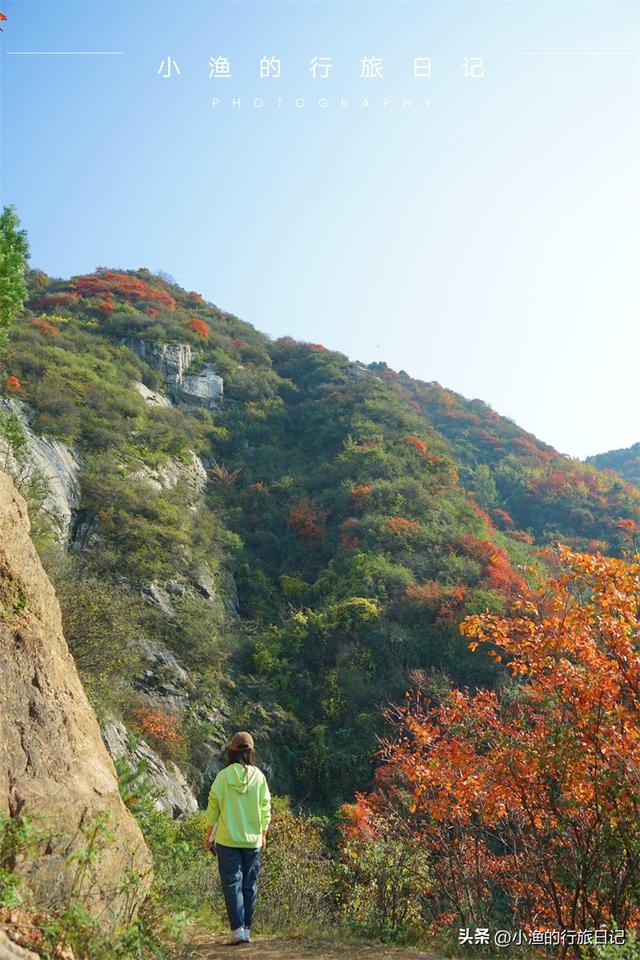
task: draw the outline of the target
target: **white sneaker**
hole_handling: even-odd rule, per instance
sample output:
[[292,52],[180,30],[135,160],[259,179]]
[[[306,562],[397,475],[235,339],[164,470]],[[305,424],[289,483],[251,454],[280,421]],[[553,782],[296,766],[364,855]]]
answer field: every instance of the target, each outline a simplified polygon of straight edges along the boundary
[[245,929],[243,926],[234,930],[232,930],[230,944],[233,945],[241,944],[246,942]]
[[244,930],[245,938],[244,936],[245,942],[249,943],[250,941],[250,928],[245,927]]

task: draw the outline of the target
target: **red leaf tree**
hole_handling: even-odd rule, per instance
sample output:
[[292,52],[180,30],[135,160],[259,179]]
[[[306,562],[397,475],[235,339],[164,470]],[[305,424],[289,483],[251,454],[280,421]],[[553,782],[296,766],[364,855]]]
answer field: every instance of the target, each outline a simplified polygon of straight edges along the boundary
[[204,339],[208,339],[210,334],[209,325],[204,321],[197,318],[193,318],[187,323],[188,328]]
[[313,501],[305,498],[292,505],[287,515],[287,525],[295,530],[300,539],[311,545],[319,543],[325,538],[326,511],[321,508]]
[[397,733],[384,746],[386,781],[373,793],[377,810],[387,806],[391,816],[404,803],[408,842],[419,843],[428,854],[433,883],[424,902],[434,924],[456,920],[462,927],[491,921],[491,901],[508,905],[514,925],[530,929],[635,928],[640,922],[640,642],[640,563],[559,550],[564,572],[539,593],[516,601],[509,617],[486,614],[469,618],[461,626],[472,650],[480,645],[505,664],[512,679],[499,692],[454,690],[441,699],[416,697],[389,714]]

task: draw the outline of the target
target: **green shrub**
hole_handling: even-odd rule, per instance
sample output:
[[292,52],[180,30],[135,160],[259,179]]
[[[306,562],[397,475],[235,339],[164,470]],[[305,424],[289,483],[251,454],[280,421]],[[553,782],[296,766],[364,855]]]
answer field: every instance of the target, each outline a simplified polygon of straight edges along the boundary
[[273,817],[267,837],[267,846],[263,853],[256,918],[258,930],[283,933],[298,928],[320,928],[328,924],[332,908],[333,865],[327,854],[323,833],[326,823],[325,819],[293,813],[287,797],[272,799]]
[[[421,909],[423,896],[429,881],[426,853],[402,833],[401,823],[370,814],[363,829],[344,828],[337,873],[337,897],[339,908],[339,918],[356,933],[388,940],[410,940],[418,938],[423,919]],[[358,816],[358,804],[343,808],[349,819]]]
[[629,929],[626,933],[625,943],[621,945],[610,944],[605,946],[593,946],[589,951],[594,960],[640,960],[640,940],[637,933]]

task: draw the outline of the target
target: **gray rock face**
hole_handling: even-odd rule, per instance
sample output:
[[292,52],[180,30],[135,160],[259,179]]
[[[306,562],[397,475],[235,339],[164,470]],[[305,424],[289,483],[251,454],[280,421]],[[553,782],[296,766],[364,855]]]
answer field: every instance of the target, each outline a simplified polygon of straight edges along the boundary
[[166,674],[167,672],[175,677],[176,681],[182,684],[186,683],[188,679],[188,674],[184,667],[182,667],[173,651],[156,641],[153,641],[146,638],[142,638],[137,642],[146,660],[152,669],[148,672],[156,676],[160,673]]
[[175,489],[179,483],[183,483],[186,494],[188,505],[193,505],[203,492],[207,482],[207,473],[201,459],[192,451],[189,460],[185,463],[176,459],[171,459],[155,468],[149,466],[145,464],[131,474],[130,478],[146,484],[157,493]]
[[182,383],[178,388],[179,398],[184,402],[211,408],[216,407],[222,403],[224,386],[222,377],[217,375],[214,368],[210,365],[206,365],[200,374],[185,376]]
[[45,484],[47,494],[43,502],[43,509],[51,519],[59,544],[67,546],[75,513],[79,505],[80,492],[78,476],[79,465],[71,449],[61,441],[48,439],[37,434],[30,428],[27,413],[23,404],[15,400],[0,400],[0,408],[11,412],[18,418],[24,430],[27,442],[26,457],[23,462],[15,456],[7,442],[0,438],[0,468],[11,475],[18,487],[37,479]]
[[[99,817],[109,817],[111,839],[91,867],[84,892],[86,906],[106,929],[116,923],[121,915],[143,899],[150,881],[151,857],[136,822],[120,798],[114,766],[102,742],[98,724],[84,692],[62,632],[60,607],[29,536],[29,522],[25,503],[6,474],[0,473],[0,688],[2,692],[0,716],[0,814],[37,816],[51,833],[48,844],[17,864],[29,902],[39,910],[66,899],[76,876],[76,864],[69,861],[70,854],[87,843],[82,831]],[[126,893],[119,887],[130,871],[140,878],[137,892],[128,887]]]
[[134,387],[143,398],[149,406],[164,407],[171,407],[171,402],[168,398],[157,392],[150,389],[144,384],[141,382],[134,383]]
[[131,338],[124,338],[123,343],[135,352],[141,359],[152,367],[162,372],[169,383],[182,383],[186,371],[192,363],[192,350],[190,345],[185,343],[158,343],[141,339]]
[[143,695],[149,706],[161,709],[175,715],[180,714],[188,708],[193,684],[189,674],[179,662],[174,653],[162,644],[144,637],[138,641],[145,664],[144,672],[133,678],[133,687]]
[[[203,772],[213,760],[223,758],[228,738],[226,731],[229,723],[229,712],[226,703],[222,700],[203,703],[192,700],[192,695],[198,679],[183,667],[171,650],[159,642],[149,639],[140,639],[138,643],[145,662],[144,672],[133,678],[133,686],[151,708],[161,710],[173,715],[189,714],[194,720],[207,724],[210,731],[209,739],[200,746],[197,766]],[[181,804],[172,791],[164,799],[164,808],[181,809]],[[171,777],[175,777],[182,782],[171,765],[165,764]],[[206,794],[200,794],[201,803],[206,804]],[[129,760],[130,766],[136,766]]]
[[170,619],[175,619],[176,613],[168,592],[161,587],[157,581],[152,581],[148,586],[142,589],[141,593],[144,599],[148,601],[159,609],[164,615]]
[[216,596],[216,592],[215,583],[212,575],[208,569],[204,568],[197,572],[194,578],[194,584],[199,593],[207,600],[213,600]]
[[[125,338],[122,342],[136,353],[140,358],[163,374],[168,394],[177,402],[209,408],[214,408],[222,404],[224,388],[223,380],[211,365],[206,365],[201,372],[186,375],[193,362],[193,353],[190,345],[185,343],[160,343],[134,338]],[[148,402],[158,403],[158,398],[165,399],[142,385],[135,386]],[[146,393],[142,393],[139,386],[143,386]]]
[[198,803],[183,774],[175,764],[163,761],[144,740],[138,740],[132,747],[128,732],[124,724],[117,720],[111,719],[104,724],[102,730],[103,739],[113,760],[123,758],[134,772],[142,764],[145,769],[145,777],[157,795],[154,804],[158,810],[163,810],[171,814],[174,818],[197,811]]

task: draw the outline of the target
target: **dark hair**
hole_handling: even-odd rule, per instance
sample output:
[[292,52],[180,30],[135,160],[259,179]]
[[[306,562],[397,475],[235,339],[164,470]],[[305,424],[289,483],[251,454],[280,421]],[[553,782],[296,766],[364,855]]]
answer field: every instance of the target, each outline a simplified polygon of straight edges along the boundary
[[255,760],[254,749],[247,747],[239,749],[229,749],[227,755],[227,765],[230,765],[234,763],[241,763],[245,765],[255,765]]

